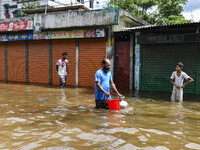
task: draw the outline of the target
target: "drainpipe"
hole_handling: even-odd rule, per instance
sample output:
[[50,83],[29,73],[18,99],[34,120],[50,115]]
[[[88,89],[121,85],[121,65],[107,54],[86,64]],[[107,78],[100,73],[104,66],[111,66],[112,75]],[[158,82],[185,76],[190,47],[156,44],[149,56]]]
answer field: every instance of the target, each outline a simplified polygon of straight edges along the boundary
[[112,28],[110,25],[108,28],[108,35],[106,45],[106,58],[108,58],[109,59],[111,63],[111,67],[110,70],[112,74],[112,78],[113,77],[114,65],[114,47],[112,47],[113,43],[112,45],[114,39],[112,39]]
[[140,88],[139,84],[140,86],[140,67],[141,65],[140,60],[141,62],[140,57],[140,46],[137,41],[137,36],[141,34],[138,32],[136,32],[135,35],[135,71],[134,76],[135,74],[134,78],[135,84],[135,89],[137,93],[138,93],[138,92]]

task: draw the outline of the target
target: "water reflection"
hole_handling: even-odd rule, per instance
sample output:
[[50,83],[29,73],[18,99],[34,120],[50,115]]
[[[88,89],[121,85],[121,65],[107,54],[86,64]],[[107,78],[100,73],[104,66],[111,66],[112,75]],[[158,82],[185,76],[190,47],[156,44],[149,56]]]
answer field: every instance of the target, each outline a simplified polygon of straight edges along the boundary
[[[94,89],[76,88],[70,88],[62,89],[53,87],[41,86],[6,84],[0,84],[0,129],[0,149],[82,149],[150,149],[171,149],[200,149],[200,132],[199,128],[200,124],[199,102],[191,101],[186,101],[182,103],[173,103],[167,100],[157,98],[155,99],[150,97],[146,98],[126,95],[126,100],[129,104],[127,108],[123,109],[119,112],[115,112],[102,109],[92,109],[95,105],[94,98]],[[48,98],[48,100],[42,101],[37,101],[37,99]]]

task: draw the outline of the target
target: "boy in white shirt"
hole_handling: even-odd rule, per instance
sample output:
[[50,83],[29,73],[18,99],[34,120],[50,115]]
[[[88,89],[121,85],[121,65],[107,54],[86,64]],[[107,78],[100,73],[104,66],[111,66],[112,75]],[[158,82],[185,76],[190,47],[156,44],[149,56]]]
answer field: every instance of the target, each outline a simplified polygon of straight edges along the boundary
[[68,62],[67,58],[68,54],[67,52],[63,52],[63,58],[58,60],[56,65],[56,69],[58,73],[59,77],[59,80],[61,88],[64,88],[66,85],[67,77],[67,73],[69,73],[68,66]]
[[[183,88],[187,85],[194,81],[193,79],[184,72],[182,71],[183,67],[183,63],[179,62],[176,65],[176,71],[173,72],[170,78],[170,82],[174,85],[173,88],[172,94],[171,97],[171,101],[175,101],[182,102],[183,100]],[[183,83],[184,79],[189,80],[189,81],[184,84]],[[175,82],[172,81],[175,79]]]

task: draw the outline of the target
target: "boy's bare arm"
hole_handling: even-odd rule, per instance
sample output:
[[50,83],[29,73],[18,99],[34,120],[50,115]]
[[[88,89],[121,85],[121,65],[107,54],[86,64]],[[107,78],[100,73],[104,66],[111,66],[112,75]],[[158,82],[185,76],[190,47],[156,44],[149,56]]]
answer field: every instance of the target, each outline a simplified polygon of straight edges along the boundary
[[183,84],[181,88],[185,88],[184,87],[192,82],[194,82],[194,81],[190,76],[188,79],[189,81],[184,84]]
[[180,88],[180,86],[176,85],[175,82],[174,83],[172,79],[170,79],[170,81],[172,84],[176,86],[176,88]]

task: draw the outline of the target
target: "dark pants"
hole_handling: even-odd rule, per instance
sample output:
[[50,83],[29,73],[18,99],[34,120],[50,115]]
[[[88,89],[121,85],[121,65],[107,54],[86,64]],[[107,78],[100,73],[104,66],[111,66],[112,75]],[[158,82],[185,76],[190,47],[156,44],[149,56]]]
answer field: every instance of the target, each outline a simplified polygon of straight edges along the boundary
[[106,100],[95,100],[96,105],[95,109],[103,108],[104,109],[109,109],[109,108],[108,104]]

